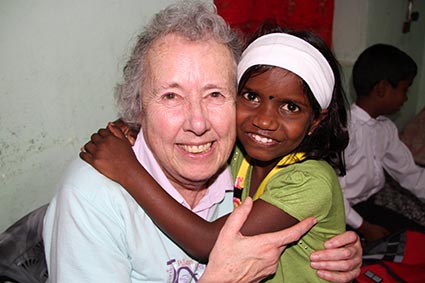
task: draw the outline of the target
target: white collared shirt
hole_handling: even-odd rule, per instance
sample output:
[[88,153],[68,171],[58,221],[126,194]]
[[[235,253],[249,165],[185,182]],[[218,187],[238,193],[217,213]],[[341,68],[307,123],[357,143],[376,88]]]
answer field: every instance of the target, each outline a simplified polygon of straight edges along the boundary
[[392,177],[403,187],[409,190],[420,198],[425,199],[425,170],[415,164],[414,160],[411,153],[405,144],[399,139],[398,130],[395,124],[388,117],[380,116],[374,119],[365,111],[354,103],[351,107],[351,116],[349,120],[349,136],[350,140],[344,154],[345,156],[347,175],[339,178],[343,190],[345,201],[346,223],[356,229],[362,224],[363,218],[350,206],[366,200],[384,187],[385,181],[385,177],[384,170]]

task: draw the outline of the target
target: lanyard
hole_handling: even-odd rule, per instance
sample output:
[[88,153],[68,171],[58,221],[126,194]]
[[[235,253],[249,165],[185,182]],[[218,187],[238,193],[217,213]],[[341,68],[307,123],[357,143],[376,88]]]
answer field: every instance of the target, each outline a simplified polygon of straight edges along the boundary
[[[285,166],[293,164],[302,160],[306,157],[304,153],[295,153],[293,154],[289,154],[283,157],[271,171],[267,175],[262,181],[258,189],[253,198],[253,200],[257,200],[264,192],[266,185],[270,179],[276,172],[280,170]],[[241,189],[241,190],[245,187],[245,183],[250,165],[247,159],[244,158],[241,165],[236,178],[235,184],[235,188]]]

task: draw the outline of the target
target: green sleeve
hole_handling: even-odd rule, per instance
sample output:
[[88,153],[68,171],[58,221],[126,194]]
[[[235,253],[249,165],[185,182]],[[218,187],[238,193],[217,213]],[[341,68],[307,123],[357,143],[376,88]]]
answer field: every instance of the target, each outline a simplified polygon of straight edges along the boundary
[[259,198],[281,209],[295,218],[301,220],[309,216],[315,216],[319,222],[327,216],[333,204],[334,191],[340,190],[339,186],[335,186],[333,176],[334,172],[329,172],[326,167],[322,166],[319,161],[307,161],[297,164],[291,165],[277,172],[269,181],[262,196]]

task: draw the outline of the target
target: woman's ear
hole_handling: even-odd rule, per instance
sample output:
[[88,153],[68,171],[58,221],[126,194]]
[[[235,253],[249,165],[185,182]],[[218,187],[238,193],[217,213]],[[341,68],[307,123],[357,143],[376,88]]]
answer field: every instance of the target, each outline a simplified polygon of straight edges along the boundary
[[320,116],[313,120],[313,121],[308,132],[308,135],[311,135],[315,130],[322,120],[326,118],[328,115],[328,109],[323,109],[325,110],[321,110]]

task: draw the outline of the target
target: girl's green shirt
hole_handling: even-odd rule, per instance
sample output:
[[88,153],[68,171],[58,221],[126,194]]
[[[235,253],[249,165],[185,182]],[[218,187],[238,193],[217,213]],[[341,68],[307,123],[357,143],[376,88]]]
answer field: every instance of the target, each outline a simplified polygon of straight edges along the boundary
[[[281,209],[300,221],[310,216],[316,216],[317,224],[297,242],[287,247],[281,257],[276,274],[263,282],[286,282],[290,283],[303,282],[325,282],[316,275],[316,270],[310,267],[310,254],[314,251],[323,249],[326,240],[345,231],[345,218],[342,192],[335,171],[326,161],[316,160],[306,160],[287,166],[278,171],[270,178],[260,199],[272,205]],[[235,179],[244,158],[242,151],[236,147],[231,159],[231,165],[232,173]],[[245,176],[244,187],[242,194],[242,202],[249,194],[252,165]]]

